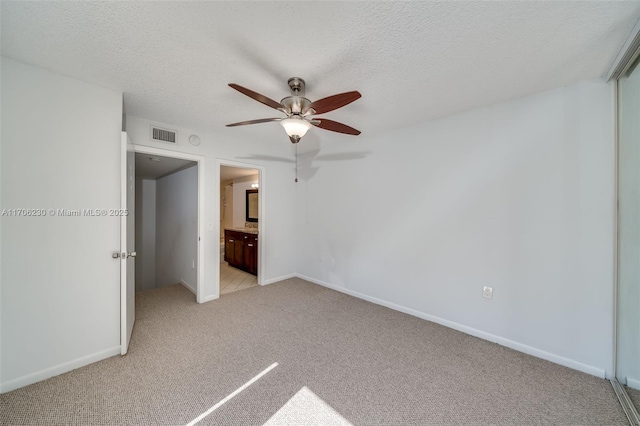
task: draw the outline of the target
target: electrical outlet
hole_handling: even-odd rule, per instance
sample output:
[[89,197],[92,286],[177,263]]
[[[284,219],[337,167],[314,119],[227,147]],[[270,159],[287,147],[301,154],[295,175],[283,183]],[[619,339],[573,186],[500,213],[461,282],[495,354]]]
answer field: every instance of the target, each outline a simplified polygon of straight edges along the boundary
[[192,260],[192,269],[195,269],[196,265],[195,267],[195,260]]
[[280,257],[280,251],[275,251],[275,259],[279,259]]
[[487,286],[485,286],[484,285],[482,294],[484,298],[488,299],[492,299],[493,289],[494,288]]

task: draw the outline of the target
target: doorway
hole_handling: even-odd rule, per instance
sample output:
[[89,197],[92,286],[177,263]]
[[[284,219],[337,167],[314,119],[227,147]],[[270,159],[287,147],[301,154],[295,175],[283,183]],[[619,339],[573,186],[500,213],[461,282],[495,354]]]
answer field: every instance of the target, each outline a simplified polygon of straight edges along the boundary
[[263,254],[264,240],[261,230],[263,219],[263,204],[262,171],[260,167],[235,163],[219,162],[219,233],[220,237],[219,276],[219,294],[222,296],[259,285]]
[[198,164],[194,161],[170,157],[146,154],[138,152],[135,156],[135,213],[135,235],[137,258],[135,285],[137,292],[178,284],[182,285],[196,295],[197,291],[197,258],[198,236],[197,222],[198,212]]
[[135,228],[137,256],[136,261],[136,292],[173,284],[180,284],[195,294],[197,303],[204,302],[203,281],[204,272],[203,249],[205,235],[203,231],[204,205],[204,157],[135,144],[136,180],[135,202],[136,206]]

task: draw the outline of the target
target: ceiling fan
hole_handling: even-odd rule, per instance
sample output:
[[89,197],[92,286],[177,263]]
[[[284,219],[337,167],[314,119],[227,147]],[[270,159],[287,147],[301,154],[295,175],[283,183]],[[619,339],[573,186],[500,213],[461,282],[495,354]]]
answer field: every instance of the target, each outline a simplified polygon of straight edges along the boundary
[[278,102],[258,93],[234,83],[228,85],[234,89],[268,106],[285,113],[287,117],[259,119],[239,122],[225,125],[229,127],[278,121],[285,129],[292,143],[297,144],[312,126],[331,131],[352,135],[360,135],[360,131],[344,124],[328,119],[317,117],[311,117],[312,115],[321,114],[340,108],[360,98],[361,94],[357,91],[347,92],[331,96],[312,102],[305,97],[305,83],[303,79],[297,77],[293,77],[288,80],[288,84],[291,90],[291,95]]

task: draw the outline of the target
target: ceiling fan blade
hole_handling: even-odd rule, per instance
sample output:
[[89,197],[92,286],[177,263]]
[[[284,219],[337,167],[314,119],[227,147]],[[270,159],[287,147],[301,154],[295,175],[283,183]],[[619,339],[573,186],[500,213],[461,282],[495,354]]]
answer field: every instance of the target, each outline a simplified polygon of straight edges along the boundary
[[233,123],[231,124],[227,124],[226,127],[232,127],[246,125],[262,123],[278,121],[279,121],[283,120],[280,118],[269,118],[265,119],[261,119],[251,120]]
[[351,91],[327,97],[316,101],[311,103],[308,108],[315,110],[315,114],[322,114],[342,107],[360,98],[361,94],[357,91]]
[[285,110],[284,106],[278,102],[258,93],[237,84],[231,83],[229,86],[251,98],[256,100],[266,105],[275,109],[281,110]]
[[348,134],[353,135],[359,135],[361,132],[358,130],[344,124],[331,120],[320,118],[315,117],[311,122],[311,124],[323,129],[340,133]]

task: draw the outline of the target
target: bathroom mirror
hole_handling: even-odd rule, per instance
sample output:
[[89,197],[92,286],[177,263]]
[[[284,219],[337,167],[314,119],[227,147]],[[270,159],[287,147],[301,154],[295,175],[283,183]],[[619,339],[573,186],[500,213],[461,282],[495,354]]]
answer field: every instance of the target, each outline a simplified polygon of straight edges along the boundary
[[259,210],[258,205],[259,205],[258,200],[259,195],[257,189],[246,190],[246,222],[258,222],[258,215]]

